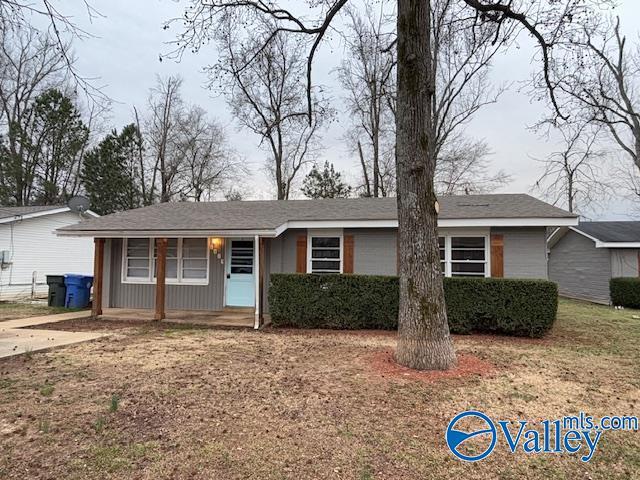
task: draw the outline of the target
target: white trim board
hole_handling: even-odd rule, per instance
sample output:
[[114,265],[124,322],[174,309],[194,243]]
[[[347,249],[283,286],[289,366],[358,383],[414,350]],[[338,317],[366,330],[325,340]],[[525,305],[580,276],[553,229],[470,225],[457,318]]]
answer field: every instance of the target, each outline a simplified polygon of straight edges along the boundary
[[578,229],[573,227],[569,227],[570,230],[575,232],[591,240],[595,243],[595,248],[636,248],[640,249],[640,242],[605,242],[598,239]]
[[[57,214],[69,212],[73,213],[69,207],[61,207],[59,208],[53,209],[34,212],[22,215],[18,214],[13,216],[0,219],[0,224],[9,223],[40,217],[44,216]],[[94,212],[89,210],[83,213],[96,218],[100,216]],[[77,215],[81,216],[80,214]]]
[[[470,228],[477,227],[548,227],[573,226],[578,225],[578,217],[563,218],[488,218],[466,219],[438,219],[438,228],[457,227],[455,228],[466,227]],[[398,228],[398,220],[339,220],[337,221],[288,221],[276,228],[276,234],[279,235],[288,229],[307,229],[338,228]]]

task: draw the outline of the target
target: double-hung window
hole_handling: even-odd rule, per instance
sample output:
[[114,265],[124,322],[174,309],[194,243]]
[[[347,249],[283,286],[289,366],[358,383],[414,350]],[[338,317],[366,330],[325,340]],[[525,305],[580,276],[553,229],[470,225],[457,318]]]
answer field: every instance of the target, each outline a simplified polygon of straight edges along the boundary
[[[168,283],[183,283],[208,284],[209,252],[206,238],[168,238],[165,277]],[[124,239],[122,279],[124,282],[155,283],[157,272],[157,248],[155,239],[141,238]]]
[[312,273],[342,273],[342,237],[338,235],[332,236],[323,236],[310,234],[310,267],[309,271]]
[[[178,239],[174,238],[170,238],[168,241],[166,261],[165,277],[167,280],[172,279],[178,279]],[[157,246],[155,241],[153,241],[154,250],[153,259],[154,270],[153,279],[155,280],[157,276]]]
[[450,250],[451,276],[486,276],[486,239],[484,236],[470,237],[457,237],[453,236],[450,241],[451,245]]
[[124,268],[125,278],[138,279],[148,279],[150,275],[149,241],[150,239],[142,238],[133,238],[125,240],[125,255]]
[[181,277],[182,281],[187,282],[195,282],[207,280],[208,264],[208,248],[206,239],[190,238],[186,238],[182,240],[181,258],[182,262]]

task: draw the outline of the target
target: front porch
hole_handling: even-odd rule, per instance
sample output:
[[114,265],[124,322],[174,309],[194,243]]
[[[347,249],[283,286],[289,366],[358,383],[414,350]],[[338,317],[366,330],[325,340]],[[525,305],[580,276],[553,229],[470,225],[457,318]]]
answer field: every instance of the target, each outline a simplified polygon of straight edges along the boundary
[[259,328],[265,322],[263,306],[266,300],[263,287],[267,273],[265,266],[265,239],[258,236],[248,237],[244,235],[231,237],[144,237],[95,239],[95,253],[92,315],[96,317],[127,321],[160,321],[208,326],[243,327]]
[[[253,308],[227,308],[222,311],[180,310],[166,310],[164,317],[159,321],[170,323],[174,323],[216,327],[229,327],[254,328],[255,317]],[[101,317],[103,319],[125,321],[155,321],[155,310],[145,309],[120,308],[104,308]]]

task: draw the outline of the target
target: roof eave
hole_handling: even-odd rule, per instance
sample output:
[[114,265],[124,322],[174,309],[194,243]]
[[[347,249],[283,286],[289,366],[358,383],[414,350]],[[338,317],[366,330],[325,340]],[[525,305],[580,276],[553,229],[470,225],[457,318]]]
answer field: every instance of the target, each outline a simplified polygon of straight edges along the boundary
[[[82,229],[64,229],[56,230],[56,234],[60,236],[118,238],[134,238],[187,237],[220,236],[235,237],[259,235],[265,237],[276,237],[289,229],[334,228],[398,228],[398,221],[394,219],[380,220],[317,220],[288,221],[273,229],[209,229],[187,230],[154,230],[122,229],[118,230]],[[492,218],[438,219],[438,227],[444,228],[461,227],[555,227],[578,225],[578,217],[529,217],[527,218]]]

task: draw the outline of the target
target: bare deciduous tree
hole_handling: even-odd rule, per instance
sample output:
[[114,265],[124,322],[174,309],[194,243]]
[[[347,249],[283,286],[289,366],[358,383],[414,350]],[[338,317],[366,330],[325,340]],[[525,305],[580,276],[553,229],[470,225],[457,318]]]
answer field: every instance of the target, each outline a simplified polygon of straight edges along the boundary
[[27,154],[27,144],[21,141],[21,134],[30,122],[33,112],[32,105],[38,95],[48,88],[62,86],[65,80],[66,64],[56,51],[56,41],[32,28],[27,27],[20,30],[0,28],[0,126],[5,132],[5,146],[8,158],[0,164],[0,181],[6,189],[12,193],[15,205],[27,205],[31,200],[38,166],[36,158]]
[[[486,191],[505,183],[507,176],[503,172],[489,173],[489,165],[480,165],[488,156],[464,156],[467,161],[456,167],[450,161],[460,157],[462,150],[457,141],[469,147],[469,142],[459,134],[460,130],[483,106],[496,102],[505,87],[492,88],[488,75],[491,62],[497,53],[516,34],[514,24],[499,29],[490,21],[476,27],[476,17],[464,16],[466,5],[450,0],[433,0],[431,4],[432,30],[432,56],[436,66],[434,103],[433,107],[438,163],[435,174],[442,180],[448,178],[452,180],[470,169],[483,172],[476,185],[472,185],[473,175],[467,175],[465,181],[439,185],[439,191]],[[358,131],[364,132],[372,154],[365,156],[361,144],[358,149],[364,180],[363,195],[378,196],[376,172],[395,171],[395,52],[394,45],[396,34],[389,24],[389,2],[382,1],[379,14],[369,7],[362,16],[347,10],[351,28],[347,37],[350,45],[349,57],[339,70],[343,86],[349,93],[350,113],[359,119],[355,134],[348,135],[348,141],[357,146]],[[395,184],[395,175],[386,183]],[[381,142],[385,148],[381,154]],[[456,187],[463,184],[462,190]]]
[[240,38],[232,18],[226,18],[217,35],[220,51],[219,62],[210,69],[214,81],[219,82],[227,94],[227,99],[233,114],[242,127],[246,128],[260,137],[261,145],[269,153],[265,168],[275,183],[277,199],[288,199],[295,181],[303,168],[314,161],[318,134],[330,113],[324,102],[313,95],[312,99],[316,113],[308,123],[304,84],[299,81],[304,75],[305,64],[302,55],[302,46],[283,34],[277,34],[263,46],[264,36],[269,34],[272,25],[267,22],[258,22],[258,28],[252,32],[252,38]]
[[[397,0],[397,26],[396,169],[397,175],[400,297],[396,359],[400,364],[419,369],[446,369],[455,365],[456,357],[448,329],[438,244],[436,196],[434,181],[437,159],[437,127],[436,86],[439,64],[433,54],[433,2],[429,0]],[[219,26],[220,19],[232,12],[243,12],[269,19],[274,26],[258,51],[269,50],[272,41],[283,34],[307,36],[310,42],[307,58],[307,107],[309,119],[313,119],[312,68],[316,53],[336,17],[346,4],[347,0],[308,0],[304,18],[276,3],[259,0],[238,1],[234,0],[203,1],[195,0],[186,15],[186,29],[179,39],[183,47],[198,51]],[[552,48],[568,27],[582,22],[582,3],[576,4],[575,0],[545,0],[539,3],[520,0],[462,0],[459,20],[472,19],[469,28],[476,32],[485,27],[493,29],[496,37],[485,37],[489,43],[513,23],[522,26],[537,42],[543,62],[543,75],[547,82],[553,104],[558,107],[549,70]],[[234,23],[235,30],[245,28],[254,29],[256,24],[239,22]]]
[[610,185],[604,180],[602,165],[606,152],[597,148],[600,133],[599,129],[588,124],[573,124],[569,123],[561,126],[559,130],[563,138],[562,149],[552,153],[545,160],[540,160],[544,165],[544,171],[533,187],[540,192],[555,205],[560,204],[571,212],[578,212],[584,214],[589,207],[593,204],[604,199],[609,192]]
[[[392,47],[395,40],[395,34],[392,15],[384,11],[389,2],[381,1],[377,13],[371,5],[366,5],[362,15],[355,7],[346,10],[350,28],[345,37],[348,47],[348,55],[338,69],[340,82],[347,93],[346,103],[354,125],[353,130],[347,136],[347,141],[352,145],[357,145],[362,172],[363,184],[359,189],[362,195],[376,197],[385,196],[393,191],[394,175],[394,118],[391,109],[392,96],[395,89],[395,51]],[[362,144],[361,136],[366,140],[366,151]]]
[[178,175],[179,197],[196,201],[210,200],[214,194],[224,191],[226,185],[238,179],[244,170],[241,160],[237,154],[228,144],[224,130],[220,124],[207,118],[206,111],[200,107],[195,106],[190,108],[181,120],[178,129],[179,138],[174,152],[180,159],[180,167]]
[[[640,173],[640,97],[638,91],[640,87],[640,52],[637,46],[631,46],[621,31],[619,18],[609,18],[602,22],[596,22],[586,26],[572,38],[568,52],[563,62],[554,63],[558,80],[556,88],[562,95],[564,110],[569,113],[574,121],[593,124],[609,133],[611,139],[632,161],[636,169]],[[616,169],[617,173],[628,176],[632,169]],[[623,181],[623,185],[633,185],[633,178],[630,183]],[[556,123],[558,114],[551,122]]]
[[[109,100],[99,87],[95,86],[91,79],[80,74],[76,68],[75,59],[71,50],[71,41],[91,37],[90,33],[83,29],[74,21],[74,17],[63,12],[51,0],[0,0],[0,30],[17,32],[28,29],[35,30],[34,18],[42,17],[49,28],[38,30],[39,34],[49,37],[52,41],[52,50],[48,53],[51,55],[56,54],[62,64],[66,65],[66,72],[77,88],[83,91],[92,102],[103,105]],[[82,0],[88,20],[91,21],[102,16],[87,0]]]
[[471,140],[458,135],[449,140],[441,150],[436,169],[435,180],[436,191],[441,195],[469,194],[490,193],[505,185],[511,181],[511,176],[501,170],[493,173],[490,169],[489,157],[491,151],[487,143],[482,140]]
[[158,77],[156,85],[151,91],[148,103],[149,116],[145,130],[149,149],[149,153],[152,157],[152,175],[150,183],[151,197],[155,196],[156,183],[159,182],[159,202],[169,202],[177,192],[177,188],[175,184],[180,166],[178,157],[174,153],[172,149],[178,142],[178,132],[179,120],[183,114],[184,105],[180,92],[183,80],[176,75],[165,78]]

